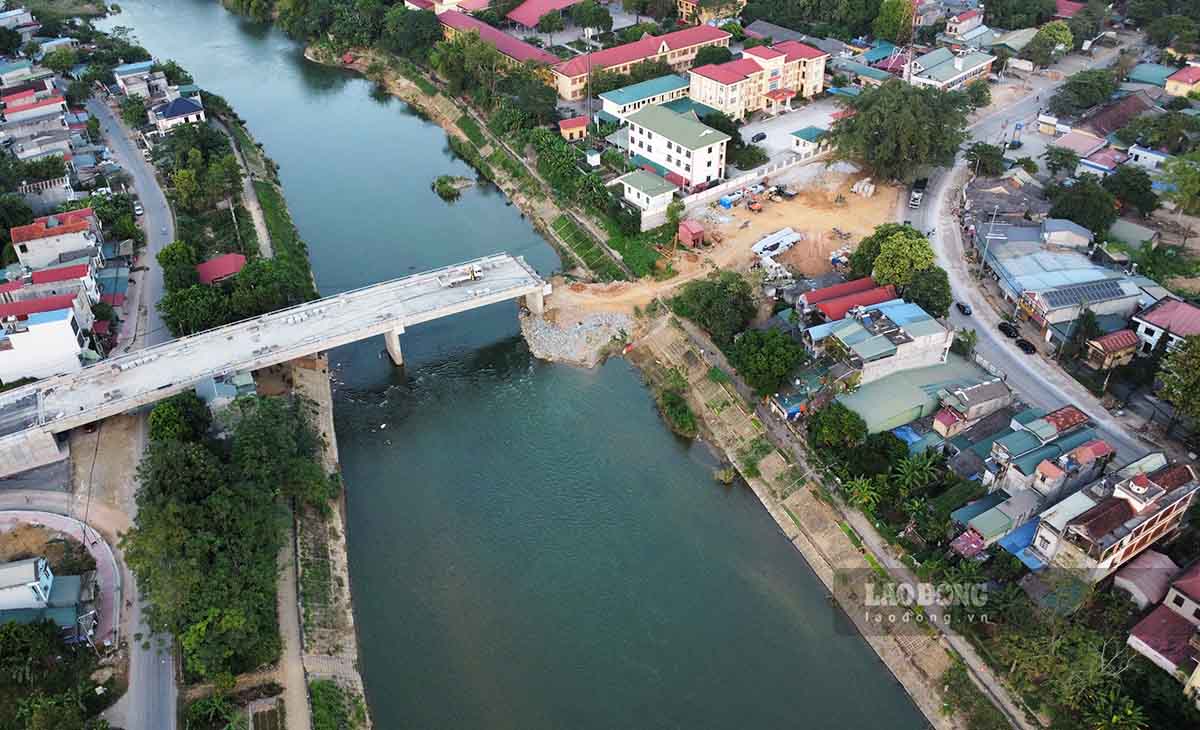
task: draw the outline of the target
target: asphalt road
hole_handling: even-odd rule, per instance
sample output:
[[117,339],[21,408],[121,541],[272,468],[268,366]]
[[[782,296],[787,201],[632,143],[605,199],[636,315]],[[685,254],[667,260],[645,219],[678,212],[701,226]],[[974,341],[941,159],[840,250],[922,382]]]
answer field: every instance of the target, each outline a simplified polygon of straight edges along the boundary
[[[1122,463],[1133,460],[1151,449],[1131,433],[1099,406],[1098,401],[1071,377],[1040,355],[1025,355],[997,330],[1001,318],[983,297],[962,256],[962,246],[950,198],[951,186],[957,190],[966,179],[966,162],[960,157],[952,171],[942,170],[931,179],[925,202],[918,210],[907,209],[907,198],[901,201],[900,218],[909,220],[922,232],[937,228],[932,238],[939,265],[947,270],[955,300],[968,303],[973,308],[973,316],[964,316],[952,307],[950,319],[952,326],[972,328],[978,333],[977,353],[1005,374],[1008,382],[1025,402],[1040,408],[1051,409],[1068,403],[1077,405],[1091,416],[1100,435],[1115,448]],[[978,120],[970,128],[975,140],[995,143],[1011,130],[1015,121],[1027,121],[1035,115],[1059,84],[1036,78],[1028,95],[1000,110]],[[1093,68],[1112,64],[1116,53],[1106,53],[1081,65]],[[951,185],[952,178],[960,182]]]
[[[157,253],[174,238],[174,222],[164,194],[155,177],[152,166],[144,158],[124,126],[102,100],[93,97],[86,106],[100,121],[106,142],[119,165],[130,173],[133,187],[144,209],[142,224],[147,234],[147,245],[139,263],[149,267],[141,279],[140,305],[147,314],[139,325],[145,328],[143,346],[162,343],[171,338],[155,306],[163,294],[163,276],[156,260]],[[175,683],[172,638],[169,634],[151,634],[143,615],[143,605],[135,581],[131,580],[127,593],[130,603],[129,633],[126,637],[130,652],[129,690],[109,712],[114,723],[129,730],[176,730],[177,687]],[[139,451],[145,446],[145,422],[143,418]]]

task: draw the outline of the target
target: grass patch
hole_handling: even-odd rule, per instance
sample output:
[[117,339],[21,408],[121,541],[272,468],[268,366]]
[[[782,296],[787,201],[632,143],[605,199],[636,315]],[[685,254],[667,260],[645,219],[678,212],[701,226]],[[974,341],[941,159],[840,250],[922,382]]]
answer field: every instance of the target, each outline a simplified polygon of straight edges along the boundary
[[839,521],[839,527],[851,542],[856,549],[861,549],[863,545],[862,541],[855,531],[845,521]]
[[255,180],[254,185],[255,191],[262,209],[267,229],[270,236],[274,258],[291,268],[297,277],[303,277],[309,298],[315,298],[316,292],[312,279],[306,244],[300,237],[293,223],[282,193],[270,182]]
[[945,695],[947,703],[967,721],[967,725],[974,730],[1002,730],[1010,727],[1006,718],[976,686],[969,677],[965,667],[960,661],[956,661],[941,677],[941,684],[946,688]]
[[501,147],[497,146],[493,153],[486,159],[490,166],[504,171],[526,196],[531,196],[539,194],[537,182],[520,161],[516,159]]
[[707,378],[714,383],[723,384],[731,382],[730,376],[718,366],[711,366],[708,371]]
[[674,233],[668,230],[669,226],[664,226],[643,233],[629,234],[623,232],[618,224],[609,216],[600,214],[599,219],[609,236],[608,245],[620,254],[623,261],[633,274],[639,278],[655,273],[655,266],[660,257],[659,253],[655,250],[655,246],[669,243]]
[[355,730],[363,726],[366,720],[366,711],[362,699],[355,693],[342,688],[331,680],[316,680],[309,683],[309,692],[312,711],[312,730]]
[[737,456],[744,475],[748,478],[756,478],[762,476],[758,466],[760,461],[775,449],[764,436],[759,436],[738,449]]
[[455,122],[459,128],[468,138],[474,144],[478,147],[482,147],[488,143],[482,131],[476,122],[469,114],[465,113]]
[[438,94],[438,90],[417,68],[412,62],[404,58],[396,58],[394,66],[395,70],[403,77],[416,85],[426,96],[433,97]]
[[624,280],[626,278],[621,270],[601,248],[594,239],[571,220],[566,214],[558,216],[552,225],[553,231],[585,264],[597,277],[604,281]]

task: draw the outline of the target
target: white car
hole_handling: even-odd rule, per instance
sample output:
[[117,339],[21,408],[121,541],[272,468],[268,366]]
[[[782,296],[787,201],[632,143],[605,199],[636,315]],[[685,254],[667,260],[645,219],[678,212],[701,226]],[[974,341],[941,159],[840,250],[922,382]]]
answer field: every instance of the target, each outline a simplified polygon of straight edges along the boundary
[[737,190],[727,196],[732,202],[736,204],[743,198],[744,194],[741,190]]
[[133,209],[135,216],[139,216],[143,215],[144,211],[142,204],[138,203],[134,205]]
[[761,194],[766,188],[761,184],[754,184],[748,188],[749,192],[754,195]]

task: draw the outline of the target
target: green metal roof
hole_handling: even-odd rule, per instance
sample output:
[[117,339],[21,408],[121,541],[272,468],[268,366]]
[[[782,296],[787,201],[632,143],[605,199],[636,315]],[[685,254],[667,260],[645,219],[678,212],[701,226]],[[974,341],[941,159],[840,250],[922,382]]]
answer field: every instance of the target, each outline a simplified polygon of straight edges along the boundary
[[[961,69],[954,64],[955,57],[944,47],[917,58],[914,62],[921,65],[926,69],[918,75],[940,82],[946,82],[988,62],[994,60],[994,57],[982,52],[975,51],[961,57]],[[939,51],[946,51],[947,58],[942,61],[937,61]],[[922,59],[929,59],[932,65],[923,63]]]
[[844,59],[834,59],[830,64],[835,72],[842,72],[868,78],[882,82],[895,77],[887,72],[864,64]]
[[1080,431],[1072,433],[1016,459],[1013,463],[1022,474],[1031,475],[1041,461],[1048,459],[1052,460],[1063,454],[1096,438],[1098,434],[1092,429],[1083,429]]
[[1044,419],[1039,419],[1026,424],[1026,428],[1044,442],[1055,437],[1058,432],[1056,427]]
[[719,113],[718,110],[712,107],[698,102],[686,96],[671,101],[661,105],[665,108],[680,114],[684,114],[688,112],[694,112],[698,118],[702,119],[710,114]]
[[1014,456],[1027,452],[1040,446],[1041,442],[1034,434],[1026,430],[1019,430],[996,440],[997,443],[1006,448],[1009,453]]
[[942,389],[972,385],[990,379],[990,375],[976,365],[950,353],[945,364],[899,372],[861,386],[852,392],[840,394],[836,399],[865,419],[870,433],[889,430],[934,412],[940,404],[936,393]]
[[1148,63],[1143,63],[1135,65],[1128,75],[1127,80],[1132,83],[1144,83],[1164,87],[1167,78],[1178,71],[1177,67]]
[[681,89],[686,89],[689,85],[689,80],[677,74],[670,74],[620,88],[599,94],[600,98],[622,106]]
[[681,115],[660,106],[649,106],[627,116],[628,122],[647,129],[691,150],[706,148],[713,144],[730,140],[729,136],[700,122],[694,115]]
[[897,350],[896,346],[889,341],[888,338],[882,335],[876,335],[865,339],[851,346],[852,351],[865,361],[870,361],[894,354]]
[[629,173],[619,178],[620,182],[652,197],[677,190],[677,186],[669,182],[663,178],[648,171],[639,169]]
[[1013,526],[1010,518],[997,506],[971,519],[969,525],[987,540],[1007,533]]
[[818,142],[828,131],[820,127],[810,125],[802,129],[793,132],[792,135],[801,139],[814,143]]
[[924,320],[914,320],[903,325],[903,329],[914,338],[945,333],[946,329],[935,320],[930,319]]

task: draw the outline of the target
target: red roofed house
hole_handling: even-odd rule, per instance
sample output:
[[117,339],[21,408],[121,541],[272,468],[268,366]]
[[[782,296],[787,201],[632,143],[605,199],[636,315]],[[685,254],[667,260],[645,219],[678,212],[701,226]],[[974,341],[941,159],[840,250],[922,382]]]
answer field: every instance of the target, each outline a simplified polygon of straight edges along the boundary
[[[90,303],[82,296],[63,295],[10,303],[0,303],[0,382],[9,383],[25,378],[41,378],[78,371],[82,366],[81,356],[87,339],[83,331],[91,327]],[[78,318],[81,300],[88,318],[83,324]]]
[[89,207],[54,215],[37,218],[30,224],[12,228],[10,233],[20,264],[35,269],[58,264],[60,254],[91,248],[100,242],[100,222]]
[[1185,337],[1200,334],[1200,308],[1189,303],[1173,299],[1164,299],[1145,311],[1132,316],[1131,321],[1141,343],[1141,354],[1150,354],[1164,335],[1168,337],[1167,348],[1172,350],[1181,345]]
[[976,9],[972,9],[951,17],[947,21],[945,35],[959,37],[983,24],[983,13]]
[[67,106],[64,97],[56,94],[45,98],[24,100],[12,105],[7,105],[3,111],[5,121],[10,123],[29,120],[44,116],[66,112]]
[[741,58],[721,64],[708,64],[691,70],[689,96],[696,101],[714,108],[736,119],[741,119],[762,109],[772,115],[792,110],[791,101],[793,97],[810,98],[822,92],[827,53],[791,39],[771,46],[758,46],[744,50]]
[[1053,18],[1058,19],[1065,20],[1069,19],[1086,7],[1086,3],[1082,2],[1076,2],[1072,0],[1056,0],[1056,9]]
[[845,317],[850,310],[856,307],[878,304],[897,298],[895,287],[890,285],[828,300],[817,304],[816,308],[822,313],[827,321],[839,320]]
[[246,263],[246,258],[243,254],[231,253],[218,256],[201,263],[196,266],[199,282],[205,285],[211,285],[228,279],[234,276],[242,270]]
[[538,23],[543,16],[556,12],[560,12],[582,1],[580,0],[525,0],[505,16],[510,20],[529,29],[535,29]]
[[705,23],[715,19],[736,19],[745,8],[748,0],[727,0],[722,3],[702,3],[698,0],[677,0],[677,9],[679,20],[691,24]]
[[1138,337],[1131,329],[1123,329],[1088,341],[1086,361],[1089,367],[1098,370],[1108,370],[1125,365],[1131,362],[1140,344]]
[[1167,93],[1174,96],[1186,97],[1195,92],[1200,91],[1200,66],[1192,66],[1188,65],[1167,78],[1165,88]]
[[0,284],[0,302],[8,303],[61,295],[74,295],[83,292],[90,303],[94,303],[100,301],[100,294],[94,275],[92,262],[37,270],[27,274],[21,279]]
[[808,309],[821,302],[840,297],[876,288],[877,286],[874,280],[869,276],[822,288],[811,290],[800,295],[798,302],[803,308]]
[[585,139],[587,134],[588,116],[578,116],[569,119],[561,120],[559,123],[560,134],[569,142]]
[[550,65],[560,61],[557,57],[536,47],[512,37],[483,22],[456,10],[448,10],[436,16],[443,27],[443,35],[448,41],[461,33],[475,32],[482,40],[494,46],[508,61],[511,65],[518,65],[527,62]]
[[1185,695],[1200,705],[1200,611],[1200,562],[1194,564],[1173,581],[1164,601],[1132,629],[1127,641],[1128,646],[1183,683]]
[[706,25],[700,25],[657,36],[647,34],[637,41],[582,55],[558,63],[552,68],[554,85],[560,98],[568,100],[578,100],[584,97],[587,77],[592,71],[605,70],[627,75],[633,65],[647,61],[664,61],[678,71],[689,68],[700,48],[712,46],[728,47],[731,36],[728,32]]

